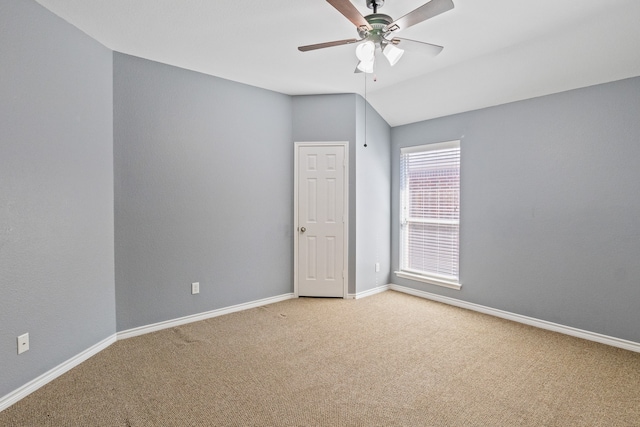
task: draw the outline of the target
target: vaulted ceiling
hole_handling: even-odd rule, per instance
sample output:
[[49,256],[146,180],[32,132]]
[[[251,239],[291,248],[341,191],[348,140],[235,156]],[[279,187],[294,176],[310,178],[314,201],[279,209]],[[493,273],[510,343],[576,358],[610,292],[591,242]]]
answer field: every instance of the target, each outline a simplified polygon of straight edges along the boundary
[[[407,51],[398,64],[391,68],[384,60],[378,61],[375,83],[369,74],[366,83],[366,98],[387,122],[393,126],[640,75],[640,0],[454,0],[454,9],[403,31],[401,37],[443,45],[445,49],[434,58]],[[297,46],[357,37],[356,27],[324,0],[36,0],[41,4],[112,50],[288,94],[365,93],[365,75],[353,73],[357,61],[354,44],[301,53]],[[398,18],[423,4],[426,0],[387,0],[379,12]],[[372,13],[363,0],[351,0],[363,16]]]

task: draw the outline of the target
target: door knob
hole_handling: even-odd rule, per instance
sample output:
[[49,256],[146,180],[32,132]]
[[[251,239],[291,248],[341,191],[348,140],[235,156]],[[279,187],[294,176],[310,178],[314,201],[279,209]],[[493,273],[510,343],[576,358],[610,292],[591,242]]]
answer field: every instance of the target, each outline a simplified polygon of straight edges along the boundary
[[301,227],[300,230],[303,234],[306,230],[306,228],[305,227]]

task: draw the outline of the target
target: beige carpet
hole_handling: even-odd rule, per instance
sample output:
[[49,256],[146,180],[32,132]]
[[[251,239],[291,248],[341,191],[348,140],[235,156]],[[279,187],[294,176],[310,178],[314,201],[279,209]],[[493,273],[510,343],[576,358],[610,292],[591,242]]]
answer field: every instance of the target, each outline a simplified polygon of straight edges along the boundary
[[640,354],[574,338],[390,291],[359,300],[305,299],[290,300],[117,342],[112,346],[1,413],[0,426],[608,426],[640,426]]

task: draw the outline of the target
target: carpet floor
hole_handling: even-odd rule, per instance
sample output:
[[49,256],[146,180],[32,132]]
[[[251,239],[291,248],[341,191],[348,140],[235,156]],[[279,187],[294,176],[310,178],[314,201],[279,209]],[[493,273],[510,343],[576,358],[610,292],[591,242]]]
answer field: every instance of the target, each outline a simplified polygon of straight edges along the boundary
[[445,426],[640,426],[640,354],[532,327],[392,291],[357,300],[299,298],[214,318],[120,341],[0,413],[0,426]]

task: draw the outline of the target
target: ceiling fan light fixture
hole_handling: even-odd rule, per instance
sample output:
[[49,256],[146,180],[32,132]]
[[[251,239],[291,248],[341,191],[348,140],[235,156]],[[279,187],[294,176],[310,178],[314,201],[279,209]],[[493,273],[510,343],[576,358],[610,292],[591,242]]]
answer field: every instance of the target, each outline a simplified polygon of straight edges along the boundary
[[374,61],[373,59],[370,61],[361,61],[358,63],[356,68],[361,72],[368,73],[373,73],[374,69]]
[[369,62],[373,63],[375,52],[375,44],[369,40],[359,44],[356,48],[356,55],[358,59],[362,62],[368,63]]
[[385,47],[383,51],[384,56],[386,57],[389,62],[392,67],[399,61],[403,54],[404,50],[396,47],[393,43],[388,43]]

